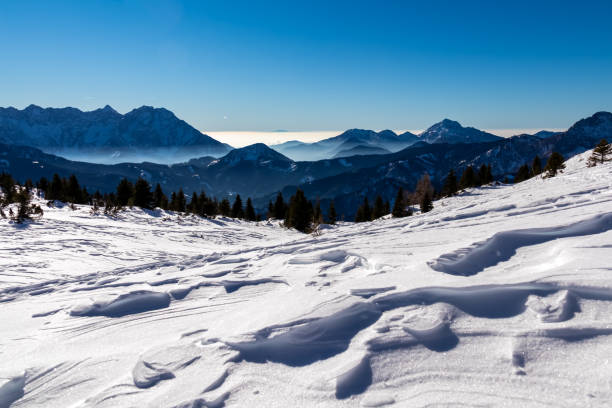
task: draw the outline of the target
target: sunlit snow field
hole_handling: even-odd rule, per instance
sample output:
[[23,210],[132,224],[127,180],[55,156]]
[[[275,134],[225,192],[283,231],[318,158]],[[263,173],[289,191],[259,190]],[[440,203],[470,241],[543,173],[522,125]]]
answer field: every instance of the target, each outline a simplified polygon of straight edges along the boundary
[[323,228],[318,237],[280,228],[277,222],[250,223],[221,218],[212,220],[132,209],[115,218],[90,214],[90,207],[45,209],[44,219],[21,226],[0,219],[0,407],[162,407],[413,406],[610,406],[612,392],[612,163],[587,169],[585,153],[570,160],[563,175],[550,179],[535,178],[516,185],[488,186],[435,202],[433,211],[424,215]]

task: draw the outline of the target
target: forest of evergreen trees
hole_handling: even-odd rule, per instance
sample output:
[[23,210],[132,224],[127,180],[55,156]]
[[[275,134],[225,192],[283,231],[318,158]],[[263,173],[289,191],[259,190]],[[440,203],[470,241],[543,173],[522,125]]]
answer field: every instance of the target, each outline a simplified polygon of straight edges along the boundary
[[[19,185],[9,174],[1,173],[0,178],[0,217],[9,217],[18,222],[43,215],[43,209],[30,201],[34,186],[39,196],[48,201],[48,206],[52,206],[55,200],[69,203],[73,207],[77,204],[90,205],[92,213],[102,212],[107,215],[115,215],[125,207],[156,208],[205,217],[213,217],[218,215],[257,222],[263,218],[281,220],[284,226],[304,232],[314,232],[322,223],[335,224],[338,219],[333,200],[329,204],[325,218],[318,200],[314,202],[306,197],[303,191],[298,189],[286,203],[280,191],[274,201],[270,201],[266,215],[257,214],[249,196],[244,205],[241,196],[237,194],[232,204],[228,198],[218,199],[207,195],[204,191],[191,193],[189,200],[181,188],[167,197],[159,183],[153,189],[147,180],[140,178],[134,183],[124,178],[118,184],[114,192],[102,194],[98,191],[91,194],[86,188],[81,186],[75,174],[65,179],[56,174],[49,180],[43,177],[34,185],[30,179]],[[432,210],[435,199],[452,196],[467,188],[488,184],[494,181],[490,165],[483,165],[477,170],[471,166],[465,167],[459,179],[452,168],[444,180],[440,191],[435,191],[428,174],[423,175],[412,192],[399,188],[391,208],[389,199],[378,195],[371,206],[366,195],[355,213],[355,222],[372,221],[390,213],[395,218],[411,216],[418,205],[422,214]],[[552,177],[564,169],[564,159],[558,152],[553,152],[542,169],[540,157],[535,157],[530,165],[526,164],[520,167],[514,178],[515,184],[540,174],[546,177]],[[588,162],[589,167],[610,160],[612,147],[603,139],[598,145]],[[15,211],[12,206],[5,210],[10,203],[17,203]]]

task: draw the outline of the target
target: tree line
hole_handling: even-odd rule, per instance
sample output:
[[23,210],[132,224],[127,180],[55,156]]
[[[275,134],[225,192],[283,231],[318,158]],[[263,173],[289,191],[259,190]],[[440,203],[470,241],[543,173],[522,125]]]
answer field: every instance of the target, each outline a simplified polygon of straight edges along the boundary
[[[242,196],[236,195],[232,204],[227,197],[221,200],[208,196],[203,190],[199,193],[193,192],[189,200],[181,188],[167,196],[158,182],[153,190],[147,180],[140,178],[134,183],[123,177],[113,192],[102,194],[98,191],[90,194],[86,188],[81,186],[75,174],[66,179],[55,174],[50,181],[43,176],[35,185],[29,179],[22,186],[6,173],[0,173],[0,216],[22,222],[27,219],[42,216],[43,210],[37,205],[31,203],[31,192],[36,186],[39,195],[48,201],[48,205],[52,206],[55,200],[73,204],[86,204],[92,206],[92,212],[97,213],[103,208],[105,214],[114,215],[126,207],[139,207],[145,209],[157,208],[207,217],[224,216],[251,221],[260,221],[263,215],[256,213],[250,196],[243,205]],[[434,190],[429,174],[424,174],[417,183],[413,192],[399,188],[391,209],[389,201],[378,195],[371,206],[367,195],[355,213],[355,222],[371,221],[390,213],[395,218],[411,216],[417,204],[423,214],[432,210],[434,200],[444,197],[450,197],[467,188],[480,186],[494,182],[491,165],[482,164],[477,170],[472,166],[467,166],[458,179],[454,169],[450,169],[439,192]],[[335,224],[338,219],[333,200],[330,202],[326,217],[322,212],[319,200],[308,200],[301,188],[297,190],[286,203],[280,191],[275,200],[269,202],[266,218],[282,220],[283,225],[304,232],[314,232],[321,223]],[[514,177],[515,184],[541,174],[545,177],[553,177],[565,168],[564,159],[560,153],[552,152],[543,169],[541,159],[536,155],[531,164],[523,164]],[[603,138],[596,147],[586,163],[590,167],[612,160],[612,146]],[[17,203],[16,211],[11,207],[6,211],[7,205]]]

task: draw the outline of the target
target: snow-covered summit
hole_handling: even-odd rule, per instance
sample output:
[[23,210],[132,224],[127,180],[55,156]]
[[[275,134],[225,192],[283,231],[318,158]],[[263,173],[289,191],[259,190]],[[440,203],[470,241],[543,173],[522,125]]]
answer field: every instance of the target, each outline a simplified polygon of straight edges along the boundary
[[85,112],[75,108],[42,108],[33,104],[22,110],[11,108],[0,108],[0,143],[29,146],[39,148],[46,152],[79,159],[98,154],[109,157],[116,153],[124,162],[136,155],[145,156],[147,150],[165,150],[168,154],[183,149],[192,150],[191,157],[202,155],[223,155],[231,149],[227,146],[204,134],[178,118],[168,109],[143,106],[122,115],[108,105],[103,108]]
[[419,135],[420,139],[428,143],[469,143],[488,142],[500,140],[503,138],[471,127],[463,127],[459,122],[448,119],[445,119],[440,122],[433,125]]

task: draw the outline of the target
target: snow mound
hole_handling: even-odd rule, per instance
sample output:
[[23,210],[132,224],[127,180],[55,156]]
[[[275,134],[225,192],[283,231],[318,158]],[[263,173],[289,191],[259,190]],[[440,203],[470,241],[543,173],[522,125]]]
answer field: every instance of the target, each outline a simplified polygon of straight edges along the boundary
[[0,408],[7,408],[11,406],[11,404],[21,398],[24,394],[25,380],[25,376],[18,376],[5,380],[4,382],[0,382]]
[[70,311],[70,316],[95,316],[120,317],[168,307],[171,301],[170,295],[168,293],[140,290],[121,295],[114,299],[108,302],[95,302],[90,305],[77,306]]
[[506,261],[516,254],[517,249],[527,246],[535,245],[562,238],[583,236],[602,233],[612,229],[612,212],[598,215],[591,218],[568,225],[558,227],[503,231],[495,234],[485,241],[476,243],[469,247],[445,254],[427,264],[436,271],[457,275],[469,276],[480,272],[489,267],[494,266],[501,262]]

